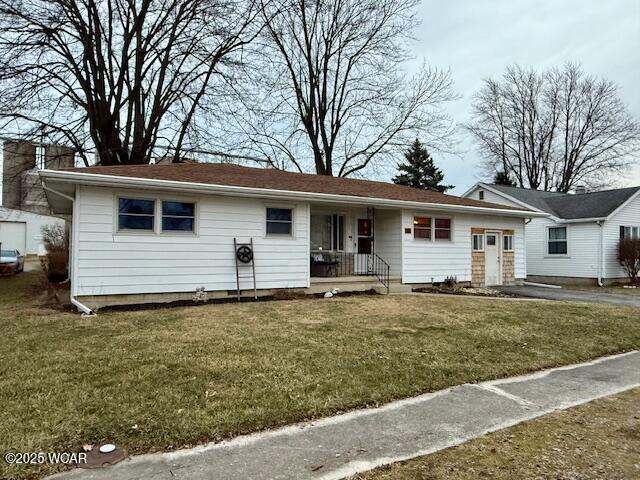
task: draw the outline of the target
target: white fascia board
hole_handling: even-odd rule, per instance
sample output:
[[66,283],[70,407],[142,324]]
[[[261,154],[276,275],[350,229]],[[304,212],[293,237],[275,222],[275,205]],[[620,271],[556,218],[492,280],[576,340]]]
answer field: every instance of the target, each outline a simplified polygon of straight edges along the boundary
[[485,185],[481,182],[476,182],[473,186],[461,195],[461,197],[466,197],[476,189],[478,187],[483,186]]
[[499,190],[491,187],[493,186],[482,183],[477,184],[483,187],[483,188],[492,192],[493,193],[503,197],[525,208],[532,210],[536,212],[542,213],[546,214],[543,216],[550,216],[553,218],[558,218],[546,212],[526,203]]
[[366,204],[371,206],[422,209],[435,209],[445,211],[528,218],[549,216],[546,212],[527,211],[435,203],[396,200],[380,198],[342,195],[311,192],[307,192],[236,186],[187,182],[96,174],[90,174],[79,172],[68,172],[52,170],[43,170],[39,173],[42,177],[60,182],[120,188],[137,188],[171,190],[183,192],[187,191],[195,193],[217,194],[231,196],[251,197],[299,201],[319,201],[327,203],[359,205]]

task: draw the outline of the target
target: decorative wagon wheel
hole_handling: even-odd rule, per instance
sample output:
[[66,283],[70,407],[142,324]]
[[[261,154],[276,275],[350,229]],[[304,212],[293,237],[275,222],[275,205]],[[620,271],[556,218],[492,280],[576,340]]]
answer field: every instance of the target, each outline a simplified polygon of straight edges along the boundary
[[239,246],[236,251],[236,255],[239,261],[243,263],[247,263],[251,262],[253,258],[253,254],[252,249],[248,246]]

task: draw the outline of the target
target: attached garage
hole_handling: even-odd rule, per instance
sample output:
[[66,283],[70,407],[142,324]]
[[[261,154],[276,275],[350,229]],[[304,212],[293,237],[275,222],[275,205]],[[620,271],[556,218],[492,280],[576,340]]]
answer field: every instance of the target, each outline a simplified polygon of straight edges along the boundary
[[0,243],[3,249],[15,249],[24,254],[26,251],[26,230],[27,232],[26,222],[18,222],[0,221]]

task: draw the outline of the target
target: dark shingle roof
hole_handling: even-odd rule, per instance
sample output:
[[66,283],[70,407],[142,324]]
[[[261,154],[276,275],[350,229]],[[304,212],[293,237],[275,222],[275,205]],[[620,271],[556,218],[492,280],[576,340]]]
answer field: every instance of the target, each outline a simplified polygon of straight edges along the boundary
[[100,166],[60,170],[88,174],[96,174],[120,177],[129,177],[217,185],[222,185],[313,193],[318,193],[404,201],[512,210],[528,210],[524,208],[516,208],[414,188],[389,183],[347,178],[297,173],[271,169],[245,167],[230,164],[212,163],[171,163],[173,164],[142,165]]
[[567,219],[598,218],[607,217],[639,190],[640,186],[578,194],[570,194],[554,192],[547,192],[530,189],[491,184],[491,187],[533,207],[551,214],[559,218]]

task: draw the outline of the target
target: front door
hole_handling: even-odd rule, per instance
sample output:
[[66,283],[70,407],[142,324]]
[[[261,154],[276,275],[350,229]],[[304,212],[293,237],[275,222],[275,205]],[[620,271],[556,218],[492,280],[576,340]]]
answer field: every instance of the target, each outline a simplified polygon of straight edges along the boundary
[[365,274],[369,273],[369,254],[373,253],[373,223],[371,219],[367,218],[359,218],[357,221],[357,254],[355,257],[355,272],[358,274]]
[[485,259],[485,283],[487,286],[498,285],[502,285],[501,270],[501,248],[500,234],[495,232],[486,232]]

